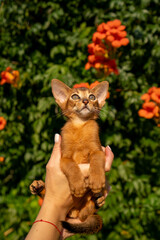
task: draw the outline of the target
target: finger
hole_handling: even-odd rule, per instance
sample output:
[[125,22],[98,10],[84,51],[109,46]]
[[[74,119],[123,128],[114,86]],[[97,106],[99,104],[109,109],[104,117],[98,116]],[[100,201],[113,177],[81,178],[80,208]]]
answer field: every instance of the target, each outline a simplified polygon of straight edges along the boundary
[[68,232],[65,228],[62,233],[62,238],[59,239],[61,240],[62,239],[66,239],[76,234]]
[[105,148],[106,147],[102,146],[101,147],[103,151],[104,152],[105,152]]
[[65,229],[63,229],[61,238],[60,239],[60,240],[69,238],[70,237],[74,235],[75,235],[75,233],[71,233]]
[[59,134],[55,134],[54,142],[55,140],[55,142],[52,152],[50,159],[47,165],[50,167],[54,165],[54,166],[59,165],[61,156],[61,136]]
[[[60,154],[61,156],[61,136],[60,135],[56,133],[54,139],[55,144],[54,145],[52,153],[53,155],[56,154]],[[52,155],[51,156],[52,158]]]
[[106,161],[105,166],[105,170],[106,172],[110,171],[114,157],[114,155],[110,147],[108,145],[105,149]]

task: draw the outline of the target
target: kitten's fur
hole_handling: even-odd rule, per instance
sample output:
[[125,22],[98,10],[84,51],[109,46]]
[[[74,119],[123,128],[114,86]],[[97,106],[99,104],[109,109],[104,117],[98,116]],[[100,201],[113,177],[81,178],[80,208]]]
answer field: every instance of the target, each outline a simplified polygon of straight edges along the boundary
[[[59,80],[53,78],[52,83],[52,92],[56,101],[61,108],[64,115],[68,117],[68,121],[64,126],[61,133],[62,139],[62,143],[61,148],[62,152],[62,156],[60,165],[63,172],[66,176],[68,180],[71,192],[73,194],[74,208],[69,213],[69,217],[78,218],[80,219],[82,223],[72,224],[66,222],[62,222],[63,227],[69,231],[75,233],[94,233],[99,231],[102,226],[102,219],[96,214],[97,208],[104,204],[104,196],[106,192],[105,183],[105,155],[102,150],[99,138],[99,130],[98,125],[95,120],[98,116],[100,110],[105,103],[108,89],[108,82],[104,81],[92,89],[83,88],[71,89]],[[85,180],[78,165],[81,163],[90,163],[90,165],[88,181]],[[36,193],[33,188],[34,184],[31,186],[32,192]],[[44,191],[43,194],[38,194],[44,196]]]

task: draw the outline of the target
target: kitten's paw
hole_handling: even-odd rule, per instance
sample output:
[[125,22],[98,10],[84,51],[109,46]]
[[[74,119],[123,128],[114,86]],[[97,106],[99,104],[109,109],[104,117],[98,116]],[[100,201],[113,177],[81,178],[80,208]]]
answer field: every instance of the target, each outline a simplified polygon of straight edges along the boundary
[[97,174],[99,175],[93,174],[92,173],[89,177],[89,187],[92,191],[94,193],[98,193],[102,191],[102,190],[105,186],[105,174],[103,173],[101,174]]
[[30,186],[30,190],[33,195],[40,195],[44,194],[45,188],[45,183],[41,180],[34,180]]
[[68,212],[67,217],[75,219],[78,218],[79,212],[79,210],[72,208],[74,209],[71,209],[69,213]]
[[97,199],[96,200],[96,205],[98,208],[102,207],[105,203],[105,197],[103,196]]
[[75,181],[73,185],[73,183],[71,184],[70,185],[71,194],[75,196],[76,197],[82,197],[86,191],[86,186],[84,181],[82,180],[78,180],[80,181]]

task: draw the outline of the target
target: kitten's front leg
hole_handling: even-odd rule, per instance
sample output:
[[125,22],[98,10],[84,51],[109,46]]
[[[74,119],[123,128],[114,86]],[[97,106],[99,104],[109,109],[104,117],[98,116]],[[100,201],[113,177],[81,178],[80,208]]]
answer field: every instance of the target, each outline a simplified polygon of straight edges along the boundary
[[68,180],[71,192],[75,197],[82,197],[86,191],[86,185],[84,179],[84,178],[79,167],[73,160],[68,158],[63,158],[62,156],[61,163],[61,169],[66,176]]
[[95,151],[97,152],[93,152],[90,156],[90,164],[89,181],[89,186],[93,193],[98,193],[102,191],[102,190],[105,186],[105,156],[104,152],[100,151]]

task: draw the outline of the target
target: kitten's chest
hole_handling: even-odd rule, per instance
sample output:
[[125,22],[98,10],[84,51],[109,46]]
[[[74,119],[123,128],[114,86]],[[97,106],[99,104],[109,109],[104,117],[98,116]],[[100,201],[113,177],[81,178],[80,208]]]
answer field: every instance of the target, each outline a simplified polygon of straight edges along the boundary
[[77,127],[74,126],[70,123],[68,123],[63,127],[62,132],[62,156],[68,157],[73,159],[73,160],[79,164],[80,163],[88,163],[89,161],[89,156],[93,150],[93,146],[99,148],[100,145],[98,133],[98,127],[96,122],[88,122],[90,123],[83,125],[85,126]]
[[64,149],[72,149],[72,151],[81,151],[85,148],[88,148],[89,144],[90,137],[91,137],[90,135],[87,131],[87,129],[81,128],[80,129],[76,128],[72,128],[70,129],[63,129],[62,134],[62,140]]
[[77,164],[84,163],[89,163],[89,156],[91,151],[90,147],[90,143],[88,138],[85,133],[84,135],[83,132],[79,133],[80,132],[72,131],[74,132],[70,132],[70,134],[69,138],[66,139],[65,144],[64,153],[67,154],[67,157],[72,158]]

